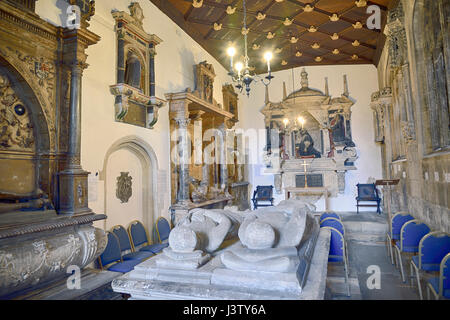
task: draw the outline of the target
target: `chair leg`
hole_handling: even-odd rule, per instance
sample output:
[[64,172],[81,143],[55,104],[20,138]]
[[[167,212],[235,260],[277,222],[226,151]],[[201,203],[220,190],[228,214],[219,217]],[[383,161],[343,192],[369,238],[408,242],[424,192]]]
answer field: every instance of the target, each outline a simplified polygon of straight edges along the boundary
[[398,255],[398,261],[400,265],[400,269],[402,280],[405,283],[406,282],[404,274],[402,259],[400,250],[396,248]]
[[414,283],[414,275],[412,260],[410,263],[410,277],[409,275],[410,282],[410,286],[413,287]]
[[386,238],[387,236],[387,240],[386,247],[387,245],[388,256],[390,257],[392,265],[394,264],[394,259],[392,249],[392,242],[391,238],[387,233]]
[[350,285],[349,280],[348,267],[346,258],[344,256],[344,261],[345,275],[345,279],[347,287],[347,296],[349,297],[351,296],[350,291]]
[[397,269],[399,267],[398,262],[397,252],[397,248],[392,244],[391,243],[393,250],[394,248],[393,253],[393,259],[394,265]]
[[427,285],[427,296],[428,300],[431,300],[430,295],[430,291],[432,292],[435,299],[435,300],[439,300],[439,295],[437,294],[436,293],[429,283]]
[[423,300],[423,295],[421,285],[420,278],[420,274],[419,269],[415,268],[414,268],[416,272],[416,277],[417,283],[419,294],[420,300]]

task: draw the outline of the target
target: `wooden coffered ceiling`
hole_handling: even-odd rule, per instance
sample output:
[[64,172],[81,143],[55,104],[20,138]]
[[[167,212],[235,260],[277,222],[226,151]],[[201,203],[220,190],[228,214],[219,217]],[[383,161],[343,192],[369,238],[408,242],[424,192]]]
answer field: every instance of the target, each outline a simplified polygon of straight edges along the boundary
[[[275,54],[271,64],[272,70],[276,71],[301,66],[359,64],[377,64],[385,41],[383,31],[388,9],[397,0],[377,0],[367,1],[365,6],[358,6],[355,0],[246,0],[247,6],[248,44],[248,54],[250,58],[250,67],[254,67],[256,73],[264,73],[267,69],[262,55],[269,50]],[[222,64],[225,68],[229,69],[229,59],[226,55],[226,49],[231,43],[238,49],[236,60],[243,56],[244,41],[242,33],[244,12],[242,0],[150,0]],[[378,5],[381,11],[382,30],[370,29],[365,24],[370,15],[365,12],[368,5]],[[293,22],[289,25],[285,24],[286,18]],[[334,34],[338,34],[338,39],[331,39]],[[339,19],[330,19],[335,13]],[[268,37],[269,32],[275,34],[273,38]],[[357,27],[358,22],[362,24],[361,28]],[[194,2],[199,4],[194,6]]]

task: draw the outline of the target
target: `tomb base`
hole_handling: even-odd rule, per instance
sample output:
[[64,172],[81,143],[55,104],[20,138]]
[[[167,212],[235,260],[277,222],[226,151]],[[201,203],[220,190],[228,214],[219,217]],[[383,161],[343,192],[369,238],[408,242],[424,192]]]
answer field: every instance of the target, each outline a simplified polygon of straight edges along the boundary
[[257,272],[242,272],[226,269],[220,258],[220,254],[238,244],[233,245],[216,253],[214,257],[206,264],[195,270],[188,270],[169,268],[158,268],[157,260],[162,258],[160,254],[136,266],[134,270],[112,281],[112,287],[115,292],[130,294],[132,300],[171,300],[178,299],[201,300],[306,300],[319,300],[324,299],[327,271],[330,236],[329,230],[322,229],[319,233],[310,262],[310,270],[307,274],[307,278],[303,287],[299,285],[303,282],[298,280],[297,273]]

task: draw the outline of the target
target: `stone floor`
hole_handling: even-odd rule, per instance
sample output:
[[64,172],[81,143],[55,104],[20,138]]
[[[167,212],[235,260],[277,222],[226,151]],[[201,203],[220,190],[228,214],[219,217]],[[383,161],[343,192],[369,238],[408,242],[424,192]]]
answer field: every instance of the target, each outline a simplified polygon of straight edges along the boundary
[[[330,263],[328,267],[327,286],[325,297],[328,300],[419,300],[417,287],[411,287],[408,279],[406,284],[402,282],[399,270],[393,265],[388,257],[384,241],[387,228],[387,220],[384,214],[379,215],[372,212],[346,212],[340,213],[345,228],[348,248],[351,297],[348,297],[343,264]],[[381,272],[380,281],[380,289],[369,289],[367,283],[368,278],[373,274],[366,271],[369,266],[378,266]],[[409,266],[404,265],[407,277],[409,274]],[[426,290],[424,290],[424,296],[426,299]]]

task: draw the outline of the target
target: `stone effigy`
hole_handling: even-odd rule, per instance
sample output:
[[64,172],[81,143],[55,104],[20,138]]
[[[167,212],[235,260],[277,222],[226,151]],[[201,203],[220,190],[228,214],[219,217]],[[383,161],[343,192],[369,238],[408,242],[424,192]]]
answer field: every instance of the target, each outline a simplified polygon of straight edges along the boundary
[[209,253],[211,253],[218,249],[225,239],[236,235],[236,225],[239,225],[240,217],[236,215],[230,219],[224,210],[193,209],[190,214],[180,221],[177,225],[171,232],[169,236],[169,247],[164,249],[160,259],[156,260],[159,267],[173,267],[189,269],[195,269],[201,266],[208,261],[211,257]]
[[281,272],[295,272],[295,269],[299,262],[299,258],[297,254],[297,247],[303,237],[306,226],[307,216],[309,209],[305,206],[301,207],[297,207],[291,212],[282,210],[286,203],[276,209],[257,210],[253,213],[250,213],[246,216],[239,229],[239,238],[242,245],[243,246],[231,249],[221,255],[221,261],[229,269],[240,271],[252,271],[256,270],[270,272],[270,271]]
[[[135,298],[156,299],[168,298],[235,299],[262,299],[271,296],[278,298],[299,299],[306,282],[320,229],[308,205],[300,201],[288,200],[281,202],[278,206],[262,208],[254,211],[239,211],[231,206],[226,209],[194,209],[177,223],[169,237],[169,246],[160,254],[136,266],[135,270],[115,280],[112,284],[114,291],[132,294]],[[321,265],[327,265],[328,248],[321,248]],[[330,240],[321,239],[322,246]]]

